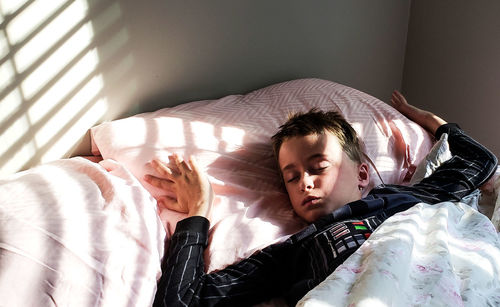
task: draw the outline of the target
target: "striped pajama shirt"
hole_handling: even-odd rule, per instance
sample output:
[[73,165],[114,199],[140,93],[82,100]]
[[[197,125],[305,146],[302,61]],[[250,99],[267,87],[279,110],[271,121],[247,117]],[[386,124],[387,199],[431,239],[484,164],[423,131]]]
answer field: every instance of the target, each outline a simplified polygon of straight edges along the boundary
[[207,245],[209,225],[208,220],[202,217],[190,217],[179,222],[171,239],[162,268],[162,272],[153,306],[250,306],[277,296],[284,297],[288,304],[292,306],[310,290],[326,278],[356,250],[384,220],[396,213],[408,209],[419,202],[434,203],[450,200],[455,201],[460,199],[476,189],[491,176],[497,166],[497,158],[480,144],[471,139],[456,124],[445,124],[436,131],[436,138],[447,132],[452,158],[444,163],[429,176],[413,186],[385,185],[373,189],[365,198],[348,204],[323,217],[283,242],[271,245],[243,260],[219,271],[208,274],[204,272],[203,252]]

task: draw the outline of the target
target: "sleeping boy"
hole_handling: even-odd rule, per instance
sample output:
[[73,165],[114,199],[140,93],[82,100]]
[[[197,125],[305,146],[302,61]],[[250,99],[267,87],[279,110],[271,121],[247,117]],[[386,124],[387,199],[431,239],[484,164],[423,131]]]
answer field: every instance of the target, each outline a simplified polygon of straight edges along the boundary
[[283,242],[271,245],[243,260],[218,271],[208,274],[204,272],[203,252],[207,245],[210,213],[212,205],[212,191],[205,174],[200,170],[194,156],[185,161],[175,154],[170,157],[170,164],[156,160],[151,163],[161,177],[146,175],[145,180],[155,186],[176,193],[176,198],[164,198],[159,200],[160,206],[185,213],[189,216],[178,222],[164,259],[163,273],[158,286],[153,306],[249,306],[277,297],[284,297],[289,306],[294,306],[304,295],[327,277],[369,237],[371,233],[389,217],[407,209],[420,202],[432,204],[443,201],[455,201],[459,200],[483,184],[493,173],[497,164],[497,158],[483,146],[470,138],[456,124],[449,124],[433,114],[410,105],[400,93],[396,91],[392,94],[391,103],[401,113],[420,125],[438,138],[444,133],[448,133],[448,140],[453,157],[444,163],[429,176],[412,186],[382,185],[371,190],[366,197],[362,198],[363,191],[369,184],[368,166],[364,161],[361,143],[351,125],[338,113],[313,110],[293,115],[272,138],[274,151],[290,201],[296,214],[309,223],[307,227]]

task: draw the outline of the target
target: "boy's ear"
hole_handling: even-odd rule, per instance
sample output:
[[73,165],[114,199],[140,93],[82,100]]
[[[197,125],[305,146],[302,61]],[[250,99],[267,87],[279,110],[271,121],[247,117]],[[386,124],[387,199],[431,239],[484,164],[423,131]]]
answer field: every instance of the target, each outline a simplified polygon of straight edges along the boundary
[[369,169],[367,164],[365,163],[361,163],[358,167],[358,185],[360,189],[363,189],[367,187],[369,183]]

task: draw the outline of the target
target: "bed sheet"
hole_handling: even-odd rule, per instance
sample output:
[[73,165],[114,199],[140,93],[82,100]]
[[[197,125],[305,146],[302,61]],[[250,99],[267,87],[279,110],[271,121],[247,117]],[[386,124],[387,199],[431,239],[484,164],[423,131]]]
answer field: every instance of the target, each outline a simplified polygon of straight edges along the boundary
[[464,203],[443,202],[435,205],[419,204],[390,218],[381,225],[364,244],[333,273],[324,281],[304,297],[297,306],[317,307],[336,306],[500,306],[500,244],[499,235],[489,219]]
[[163,254],[165,232],[157,216],[155,200],[128,171],[116,162],[106,160],[96,164],[81,157],[52,162],[14,175],[0,181],[0,306],[150,306],[156,289],[156,281],[161,272],[160,261]]

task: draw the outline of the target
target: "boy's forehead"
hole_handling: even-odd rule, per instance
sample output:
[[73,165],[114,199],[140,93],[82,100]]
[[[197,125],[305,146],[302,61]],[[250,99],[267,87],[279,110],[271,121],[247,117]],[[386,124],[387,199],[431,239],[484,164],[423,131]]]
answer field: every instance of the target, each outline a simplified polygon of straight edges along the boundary
[[293,156],[298,155],[302,158],[306,158],[310,155],[316,155],[314,154],[336,151],[342,150],[337,137],[333,134],[329,132],[322,134],[311,134],[291,137],[284,141],[279,152],[279,163],[284,162]]
[[287,138],[282,142],[281,147],[282,149],[286,144],[286,147],[293,147],[298,144],[305,143],[316,143],[328,140],[333,138],[338,142],[340,141],[339,140],[337,136],[331,132],[327,130],[326,130],[322,133],[312,133],[304,135],[300,135],[292,136]]

